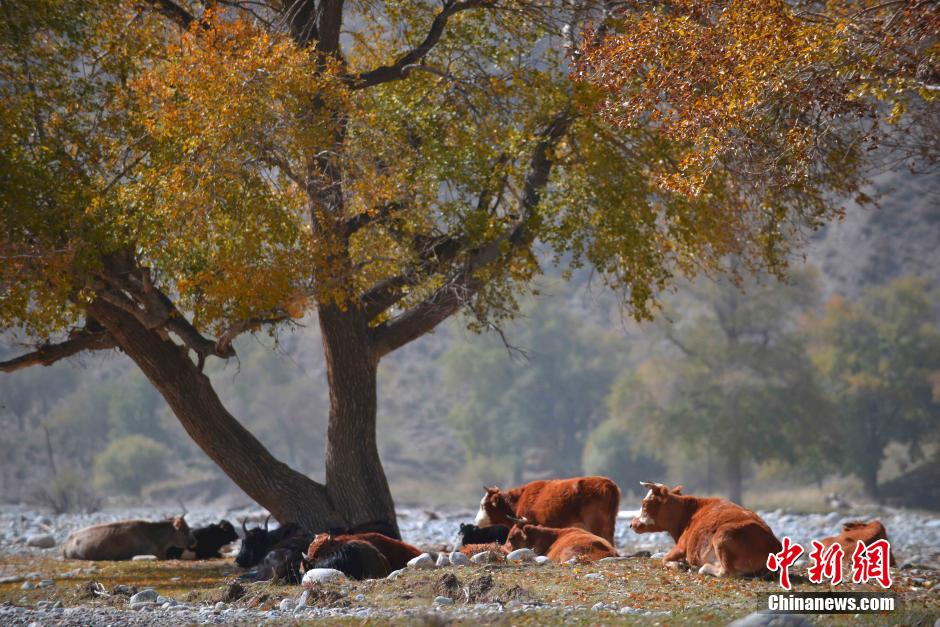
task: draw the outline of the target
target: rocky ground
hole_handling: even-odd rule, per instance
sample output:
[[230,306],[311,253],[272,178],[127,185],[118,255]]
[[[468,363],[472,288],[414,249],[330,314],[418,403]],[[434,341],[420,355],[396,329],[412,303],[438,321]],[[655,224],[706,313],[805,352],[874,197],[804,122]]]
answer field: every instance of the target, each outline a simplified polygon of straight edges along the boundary
[[[717,580],[696,574],[664,571],[658,559],[633,558],[588,565],[494,564],[408,570],[391,580],[314,585],[307,591],[298,586],[241,583],[230,585],[242,572],[230,560],[102,563],[66,561],[58,557],[59,545],[71,531],[91,524],[135,517],[157,519],[178,513],[171,508],[112,509],[89,515],[51,515],[13,506],[0,508],[0,622],[17,625],[158,624],[222,624],[327,619],[354,622],[508,622],[517,623],[698,622],[721,625],[762,608],[768,593],[779,591],[776,582],[756,580]],[[901,615],[822,617],[823,622],[882,624],[886,622],[932,625],[940,614],[940,517],[899,510],[816,513],[761,512],[776,533],[802,543],[836,532],[843,521],[877,516],[885,523],[898,559],[894,590],[903,600]],[[431,512],[410,508],[399,513],[403,538],[432,552],[452,544],[458,525],[473,518],[472,511]],[[672,544],[665,534],[634,535],[626,524],[633,512],[621,512],[616,536],[622,555],[645,549],[654,555]],[[224,518],[236,523],[244,518],[261,523],[266,513],[255,510],[192,509],[186,517],[194,527]]]

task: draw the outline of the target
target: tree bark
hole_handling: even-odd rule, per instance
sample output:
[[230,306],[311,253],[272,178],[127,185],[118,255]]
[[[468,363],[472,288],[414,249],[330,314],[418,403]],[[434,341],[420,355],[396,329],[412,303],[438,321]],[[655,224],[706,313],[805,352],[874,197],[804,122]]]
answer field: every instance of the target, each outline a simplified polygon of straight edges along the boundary
[[377,393],[377,359],[372,353],[369,343],[367,323],[359,307],[350,306],[344,310],[335,305],[323,305],[318,311],[330,392],[330,412],[328,426],[326,458],[326,484],[329,497],[351,526],[377,522],[387,523],[399,534],[393,500],[380,459],[376,439]]
[[869,463],[862,470],[862,475],[863,485],[866,496],[877,502],[880,502],[880,494],[878,480],[878,467],[880,464]]
[[215,392],[209,379],[188,357],[186,349],[148,329],[132,316],[119,308],[99,300],[88,306],[87,313],[107,329],[121,349],[134,361],[164,398],[188,434],[213,461],[250,497],[268,510],[280,523],[295,522],[313,532],[347,524],[342,515],[335,510],[324,487],[278,460],[226,410]]
[[728,455],[726,462],[729,500],[743,506],[743,493],[742,464],[740,456],[736,454]]

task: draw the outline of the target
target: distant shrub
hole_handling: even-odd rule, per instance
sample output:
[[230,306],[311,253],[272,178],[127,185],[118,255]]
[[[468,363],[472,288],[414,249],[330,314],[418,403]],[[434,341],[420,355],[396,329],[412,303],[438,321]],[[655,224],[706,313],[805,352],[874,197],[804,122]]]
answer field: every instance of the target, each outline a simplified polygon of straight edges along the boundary
[[70,469],[66,469],[61,471],[44,485],[37,488],[33,495],[33,501],[38,505],[51,508],[55,514],[77,512],[91,513],[98,510],[102,502],[101,496],[89,487],[86,479],[82,474]]
[[112,441],[105,450],[96,456],[93,465],[94,485],[100,489],[108,491],[115,491],[130,495],[139,496],[143,487],[148,484],[165,478],[169,450],[162,444],[142,435],[129,435]]
[[634,436],[629,427],[615,420],[607,420],[591,433],[586,443],[583,458],[583,469],[586,474],[608,476],[620,486],[623,493],[636,493],[638,481],[653,480],[660,481],[665,474],[665,466],[651,457],[635,452],[631,440]]

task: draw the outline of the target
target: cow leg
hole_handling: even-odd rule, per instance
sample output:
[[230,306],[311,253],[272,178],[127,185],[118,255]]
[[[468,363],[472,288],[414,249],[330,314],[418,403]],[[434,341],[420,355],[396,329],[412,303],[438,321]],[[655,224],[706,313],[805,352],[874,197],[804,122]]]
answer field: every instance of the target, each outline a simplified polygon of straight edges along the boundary
[[722,577],[726,575],[724,568],[719,564],[707,563],[699,568],[698,572],[699,574],[715,576],[716,577]]
[[677,545],[666,554],[663,559],[663,563],[667,568],[678,569],[676,570],[682,569],[682,563],[685,562],[686,554],[685,550]]

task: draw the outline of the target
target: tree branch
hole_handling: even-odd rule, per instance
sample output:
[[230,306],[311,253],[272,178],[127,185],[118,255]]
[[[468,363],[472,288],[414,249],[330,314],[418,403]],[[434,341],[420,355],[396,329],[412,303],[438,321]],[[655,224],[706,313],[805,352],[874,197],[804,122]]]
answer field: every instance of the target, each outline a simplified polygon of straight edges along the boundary
[[106,350],[118,347],[113,338],[108,332],[93,325],[89,325],[84,328],[70,334],[69,339],[63,342],[55,344],[48,343],[41,345],[34,351],[0,363],[0,371],[9,373],[35,365],[48,366],[56,362],[85,351]]
[[171,0],[146,0],[157,12],[175,22],[183,29],[188,29],[196,18],[188,11],[183,7]]
[[393,213],[404,208],[403,204],[399,202],[391,202],[372,212],[364,212],[349,218],[344,222],[341,228],[344,236],[349,237],[366,226],[372,223],[386,218]]
[[390,65],[381,66],[372,70],[349,77],[349,81],[353,89],[363,89],[383,83],[402,79],[407,75],[408,67],[421,61],[436,45],[439,41],[450,17],[459,12],[475,8],[487,8],[495,5],[495,0],[445,0],[442,11],[435,17],[424,39],[418,46],[399,57],[397,61]]
[[555,117],[543,133],[532,154],[528,173],[525,180],[522,201],[522,216],[511,229],[488,243],[469,252],[461,268],[447,281],[419,304],[374,328],[371,333],[372,351],[377,359],[427,333],[456,312],[465,303],[486,284],[477,274],[478,270],[506,257],[507,253],[520,248],[532,240],[529,224],[534,217],[554,163],[551,152],[568,130],[572,120],[571,112],[567,109]]

